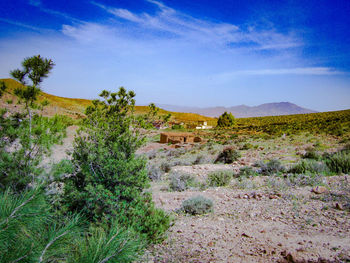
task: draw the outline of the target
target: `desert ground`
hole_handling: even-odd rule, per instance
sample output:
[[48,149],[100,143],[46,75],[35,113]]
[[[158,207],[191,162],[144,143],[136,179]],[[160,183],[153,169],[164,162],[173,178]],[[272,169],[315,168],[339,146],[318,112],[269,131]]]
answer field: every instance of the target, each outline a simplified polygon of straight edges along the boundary
[[[239,170],[243,167],[255,167],[259,161],[275,159],[280,161],[284,166],[289,167],[300,161],[310,147],[322,152],[335,152],[344,146],[336,137],[321,135],[286,136],[260,139],[245,137],[227,143],[238,150],[242,156],[231,164],[214,163],[214,158],[226,145],[209,142],[174,149],[172,145],[158,143],[159,132],[153,131],[148,134],[148,143],[139,150],[138,154],[148,159],[149,174],[152,180],[150,189],[156,206],[165,210],[172,216],[173,222],[167,234],[167,238],[161,243],[148,248],[141,262],[350,262],[350,176],[346,174],[327,176],[321,174],[313,176],[300,174],[295,176],[285,173],[266,176],[257,174],[242,177]],[[183,201],[191,197],[200,195],[211,199],[214,205],[213,211],[202,215],[191,215],[178,211]],[[46,160],[46,165],[68,157],[67,151],[71,150],[76,127],[69,127],[66,138],[62,145],[56,145],[53,149],[51,157]],[[190,175],[198,182],[183,191],[172,191],[169,187],[169,180],[182,174]],[[207,186],[208,175],[218,171],[228,171],[234,175],[227,186],[220,187]]]

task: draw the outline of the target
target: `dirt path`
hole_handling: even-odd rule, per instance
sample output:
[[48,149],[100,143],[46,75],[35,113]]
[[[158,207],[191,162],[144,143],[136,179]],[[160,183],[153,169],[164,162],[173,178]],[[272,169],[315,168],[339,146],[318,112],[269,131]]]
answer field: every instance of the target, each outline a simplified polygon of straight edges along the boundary
[[78,128],[78,126],[69,126],[67,129],[67,136],[63,139],[62,144],[57,144],[52,147],[50,156],[49,156],[43,160],[42,165],[45,168],[49,169],[53,163],[57,163],[64,159],[70,158],[68,152],[72,151],[73,149],[73,145],[74,137]]

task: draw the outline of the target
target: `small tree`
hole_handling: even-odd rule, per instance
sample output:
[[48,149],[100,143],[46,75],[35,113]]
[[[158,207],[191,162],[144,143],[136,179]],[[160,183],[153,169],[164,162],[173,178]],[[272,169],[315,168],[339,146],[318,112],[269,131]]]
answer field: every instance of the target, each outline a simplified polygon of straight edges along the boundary
[[142,158],[135,156],[135,151],[143,142],[135,127],[136,123],[132,114],[135,103],[135,93],[126,91],[122,86],[117,94],[104,91],[99,95],[104,99],[93,101],[93,105],[88,107],[86,111],[87,117],[75,140],[72,161],[76,169],[73,176],[65,179],[65,188],[64,205],[70,211],[78,211],[82,213],[92,222],[109,222],[114,218],[123,226],[132,228],[139,233],[145,236],[150,241],[156,241],[162,238],[163,233],[169,226],[169,219],[162,211],[155,208],[150,194],[143,190],[149,186],[149,181],[146,169],[146,161]]
[[[33,115],[31,109],[36,107],[35,102],[40,91],[39,85],[48,74],[54,65],[52,61],[47,59],[41,58],[39,54],[38,56],[27,58],[22,62],[23,70],[17,69],[11,72],[11,75],[25,85],[30,80],[31,84],[22,88],[16,88],[15,93],[24,104],[26,113],[17,113],[6,115],[7,110],[0,110],[0,188],[5,188],[10,186],[17,192],[22,190],[27,187],[30,182],[33,184],[38,174],[42,173],[42,168],[39,168],[39,164],[44,154],[48,153],[51,145],[60,141],[65,134],[65,129],[67,124],[64,117],[58,116],[51,118],[43,117],[37,114]],[[2,94],[6,86],[0,83],[0,90]]]
[[[43,58],[39,55],[31,57],[25,58],[22,63],[23,70],[17,69],[10,72],[10,75],[24,85],[24,88],[19,88],[15,89],[15,95],[19,98],[24,101],[25,108],[29,116],[29,137],[31,137],[32,131],[32,115],[31,108],[36,107],[35,102],[37,98],[41,91],[40,85],[44,78],[46,78],[52,69],[54,65],[53,61],[50,59]],[[32,83],[28,83],[29,80]]]
[[234,126],[235,124],[235,119],[232,113],[228,113],[225,111],[219,118],[217,122],[217,127],[220,128],[229,128]]

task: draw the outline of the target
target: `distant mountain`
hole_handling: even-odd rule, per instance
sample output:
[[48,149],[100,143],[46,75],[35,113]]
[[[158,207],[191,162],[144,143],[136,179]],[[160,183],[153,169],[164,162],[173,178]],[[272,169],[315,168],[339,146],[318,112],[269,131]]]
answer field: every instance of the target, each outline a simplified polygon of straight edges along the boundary
[[169,111],[184,112],[188,112],[200,114],[206,116],[213,117],[217,117],[226,111],[232,113],[236,118],[253,117],[271,116],[286,115],[297,114],[316,113],[316,111],[304,108],[292,103],[288,102],[281,102],[277,103],[270,103],[262,104],[258,106],[251,106],[241,105],[230,107],[211,107],[205,108],[193,107],[179,106],[163,104],[157,104],[157,106],[161,108]]

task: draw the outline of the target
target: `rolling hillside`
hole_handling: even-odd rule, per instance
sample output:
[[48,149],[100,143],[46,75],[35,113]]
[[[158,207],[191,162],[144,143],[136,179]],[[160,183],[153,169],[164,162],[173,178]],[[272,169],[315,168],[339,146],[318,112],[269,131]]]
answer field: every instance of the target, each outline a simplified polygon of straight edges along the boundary
[[[67,115],[74,118],[78,118],[84,115],[84,111],[87,106],[91,104],[91,100],[83,99],[69,98],[61,97],[42,92],[39,97],[39,101],[48,100],[50,104],[43,110],[43,115],[47,116],[51,116],[55,114],[62,114]],[[17,105],[17,97],[13,95],[14,88],[23,87],[20,83],[15,80],[11,79],[0,79],[0,81],[3,81],[7,87],[7,92],[0,100],[0,108],[6,108],[12,111],[19,111],[21,108],[21,106]],[[181,122],[188,123],[200,121],[206,121],[212,125],[216,123],[216,119],[208,117],[193,113],[186,113],[172,112],[161,109],[159,112],[160,115],[172,114],[172,120],[177,122]],[[148,106],[136,106],[135,110],[136,114],[144,114],[148,112]]]

